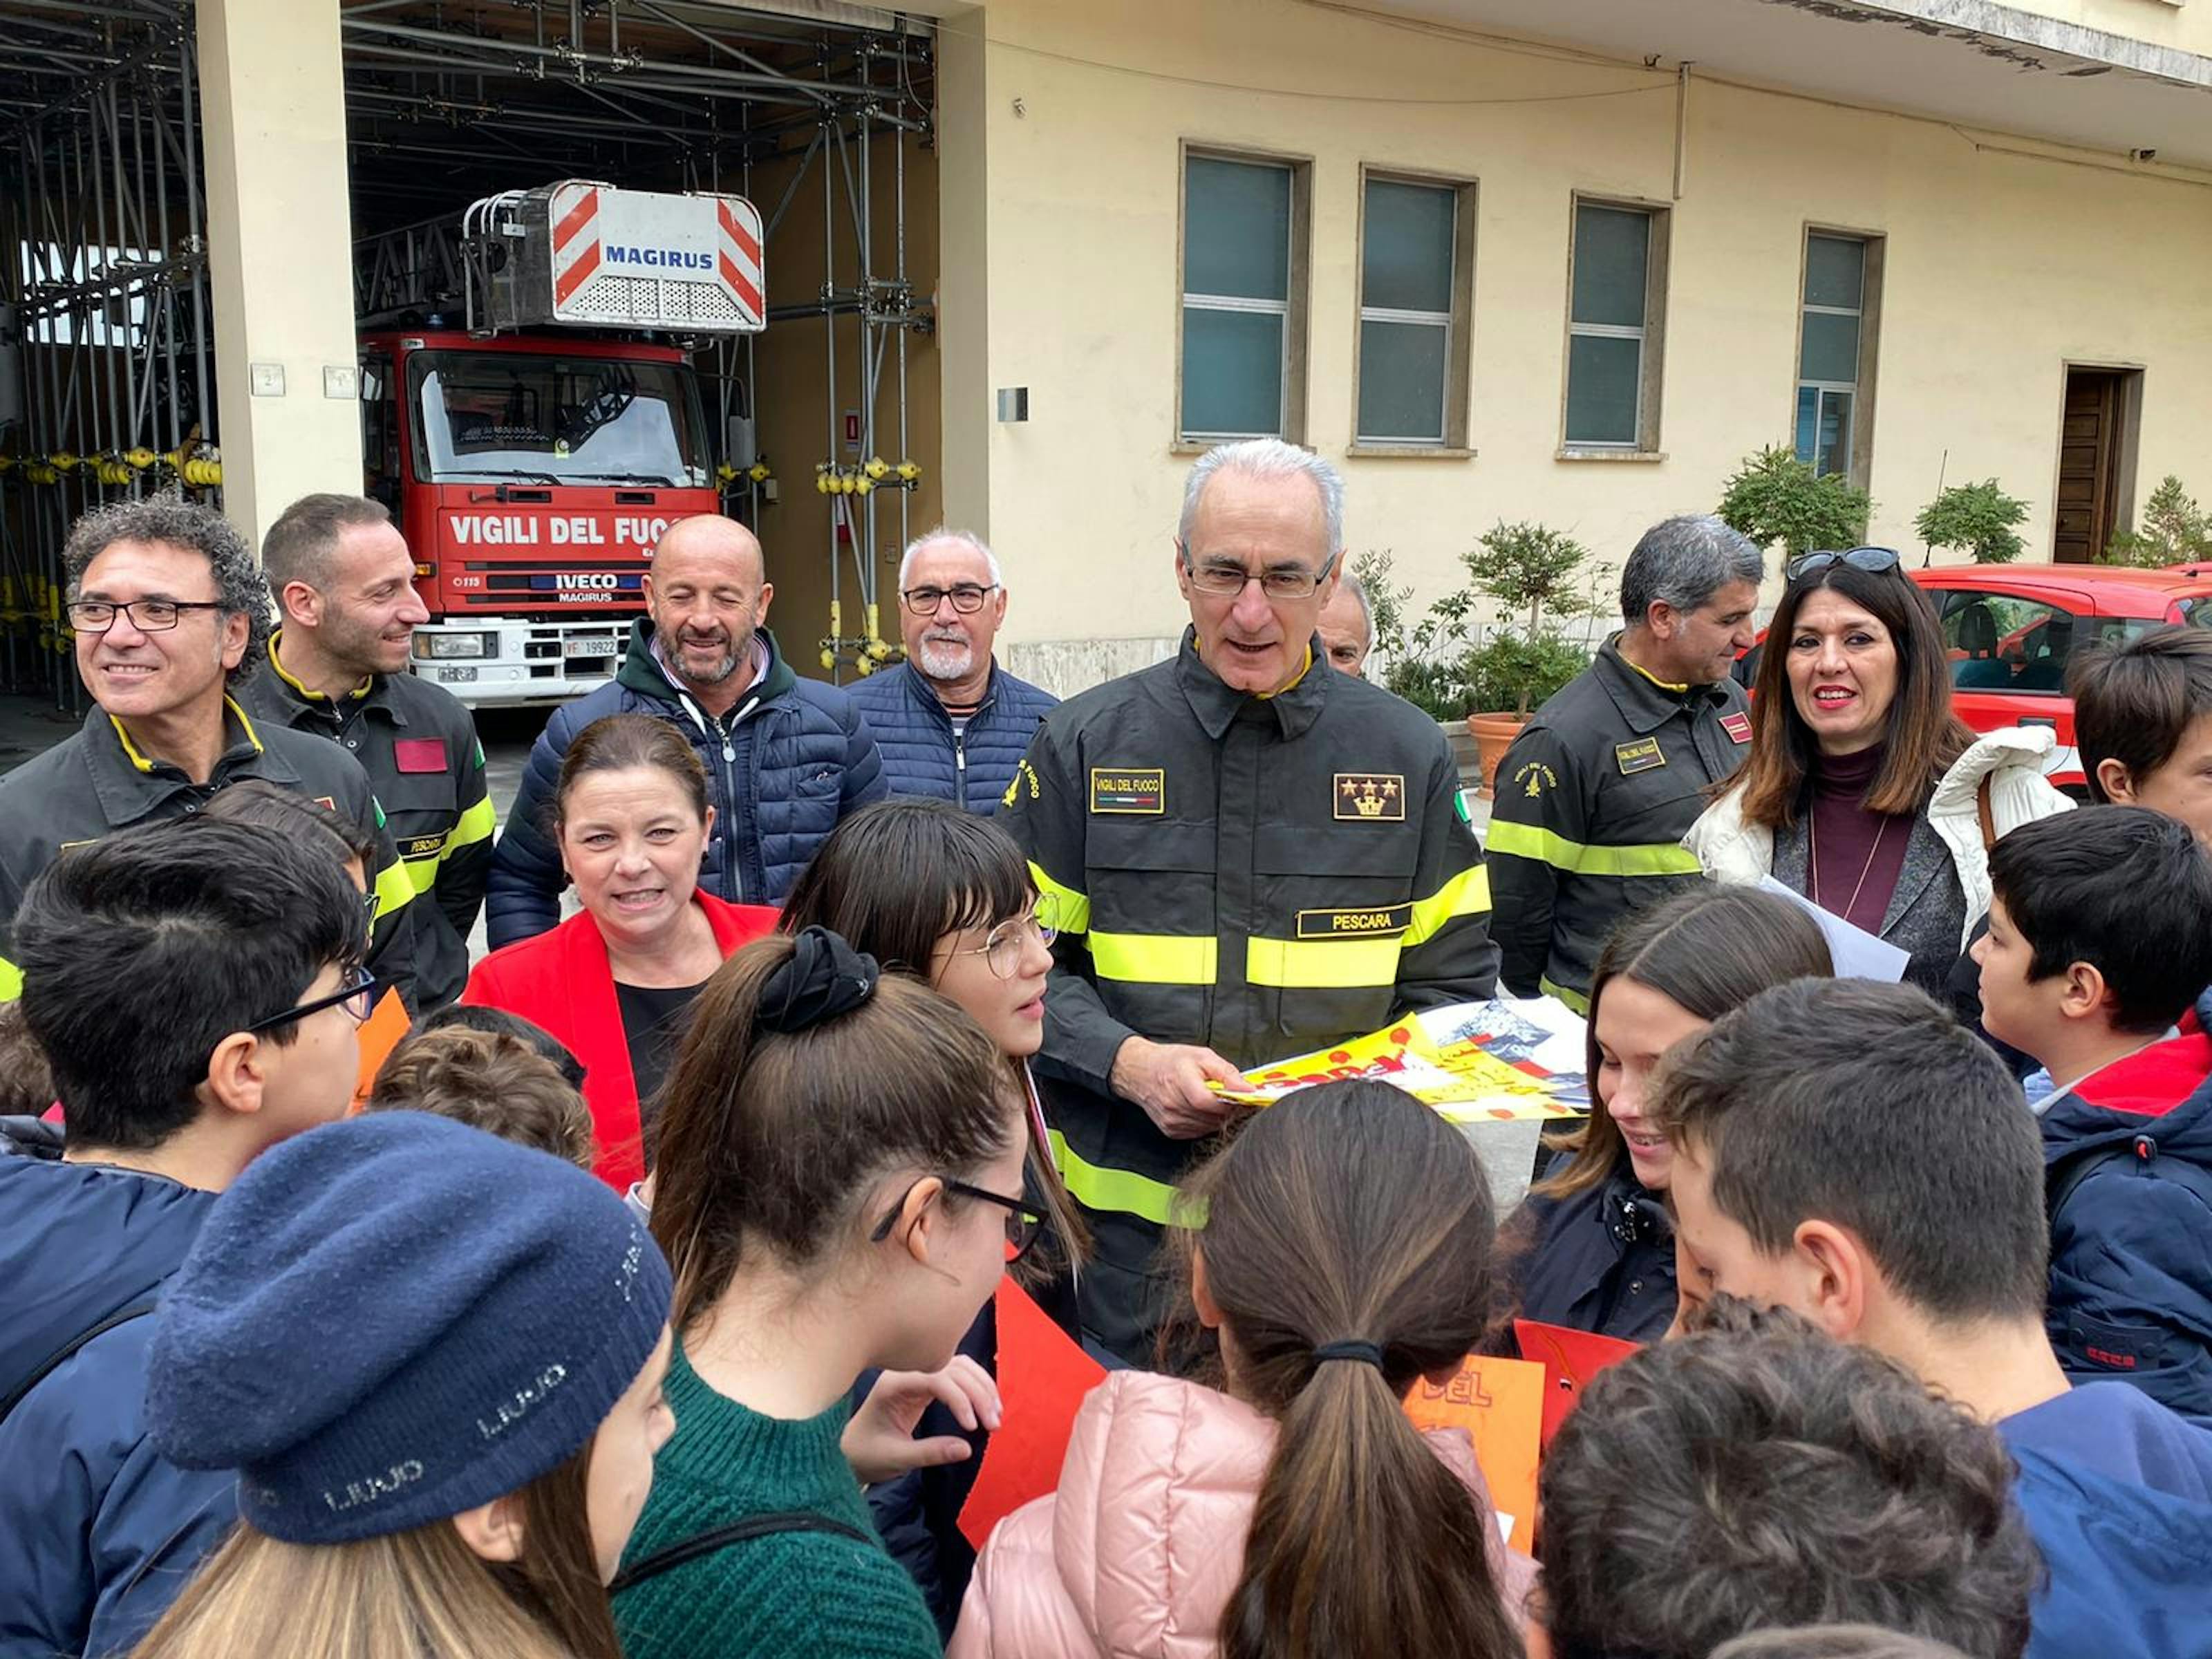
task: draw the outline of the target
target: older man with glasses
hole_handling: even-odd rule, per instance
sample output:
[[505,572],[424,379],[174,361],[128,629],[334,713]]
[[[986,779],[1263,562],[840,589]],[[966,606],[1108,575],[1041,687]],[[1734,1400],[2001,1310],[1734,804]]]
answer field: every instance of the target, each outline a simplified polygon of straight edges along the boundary
[[74,527],[63,552],[69,587],[64,613],[72,631],[77,671],[94,702],[81,730],[0,779],[0,1001],[16,996],[21,983],[3,936],[30,883],[64,848],[137,824],[195,816],[226,785],[254,777],[321,804],[375,836],[375,856],[364,872],[376,903],[368,967],[413,1004],[418,987],[417,939],[411,908],[414,894],[365,771],[350,753],[326,740],[251,719],[233,694],[259,665],[270,625],[270,592],[246,542],[217,513],[189,502],[155,496],[88,513]]
[[899,614],[906,660],[849,688],[878,750],[891,794],[944,799],[985,816],[996,811],[1036,726],[1058,699],[1000,667],[992,647],[1006,611],[1007,592],[998,560],[986,544],[969,532],[937,527],[907,547],[898,572]]
[[1341,481],[1327,462],[1275,439],[1216,447],[1193,467],[1174,550],[1175,574],[1192,620],[1174,659],[1075,697],[1048,715],[1007,793],[1004,814],[1060,927],[1037,1072],[1063,1175],[1097,1246],[1078,1285],[1085,1334],[1123,1357],[1142,1360],[1165,1303],[1158,1248],[1178,1177],[1207,1151],[1237,1111],[1212,1086],[1240,1083],[1242,1068],[1365,1034],[1411,1011],[1488,996],[1497,977],[1486,874],[1475,839],[1455,810],[1458,772],[1437,726],[1399,698],[1324,665],[1316,624],[1334,593],[1343,547]]

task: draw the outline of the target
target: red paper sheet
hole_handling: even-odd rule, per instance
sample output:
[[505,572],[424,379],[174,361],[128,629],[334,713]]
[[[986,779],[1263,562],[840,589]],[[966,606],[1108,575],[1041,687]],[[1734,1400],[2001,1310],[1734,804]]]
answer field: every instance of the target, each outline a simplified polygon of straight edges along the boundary
[[1573,1408],[1590,1379],[1606,1367],[1638,1351],[1638,1344],[1540,1322],[1516,1320],[1515,1329],[1519,1351],[1525,1359],[1542,1363],[1546,1376],[1540,1443],[1547,1449],[1558,1429]]
[[1010,1277],[1002,1279],[995,1297],[1001,1426],[990,1436],[975,1481],[958,1520],[963,1534],[979,1551],[999,1521],[1025,1503],[1056,1490],[1075,1416],[1083,1399],[1105,1376],[1104,1369],[1063,1332]]

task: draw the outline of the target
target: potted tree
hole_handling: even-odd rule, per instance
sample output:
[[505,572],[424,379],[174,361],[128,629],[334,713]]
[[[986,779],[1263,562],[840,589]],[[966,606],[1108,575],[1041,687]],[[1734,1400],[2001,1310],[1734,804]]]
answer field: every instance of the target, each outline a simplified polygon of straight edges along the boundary
[[2145,503],[2141,530],[2122,530],[2115,533],[2097,562],[2106,564],[2154,568],[2212,560],[2212,517],[2189,495],[2179,476],[2166,474]]
[[1981,482],[1944,489],[1918,515],[1915,527],[1928,548],[1957,548],[1968,551],[1974,563],[2008,563],[2018,558],[2025,546],[2014,527],[2027,518],[2027,504],[2002,492],[1995,477]]
[[1468,724],[1479,746],[1483,791],[1491,791],[1498,763],[1532,711],[1588,665],[1589,653],[1557,628],[1558,620],[1588,613],[1592,606],[1578,590],[1589,550],[1564,533],[1531,522],[1498,523],[1462,556],[1476,589],[1513,613],[1512,622],[1501,621],[1464,659],[1463,676],[1471,700]]

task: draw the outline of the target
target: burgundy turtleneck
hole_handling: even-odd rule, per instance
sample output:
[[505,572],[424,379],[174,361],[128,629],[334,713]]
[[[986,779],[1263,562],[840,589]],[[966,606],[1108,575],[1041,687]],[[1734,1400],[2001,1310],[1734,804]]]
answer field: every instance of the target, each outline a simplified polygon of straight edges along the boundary
[[1867,810],[1863,800],[1881,765],[1887,749],[1878,745],[1850,755],[1814,757],[1810,822],[1812,857],[1808,859],[1808,894],[1823,908],[1869,933],[1878,934],[1904,865],[1914,816],[1878,814]]

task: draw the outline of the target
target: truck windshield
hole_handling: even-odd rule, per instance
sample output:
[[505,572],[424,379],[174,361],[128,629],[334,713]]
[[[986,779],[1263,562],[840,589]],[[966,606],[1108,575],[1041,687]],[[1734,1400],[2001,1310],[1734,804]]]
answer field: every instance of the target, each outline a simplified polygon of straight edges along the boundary
[[677,364],[516,352],[428,351],[414,354],[409,369],[418,421],[416,463],[431,482],[524,481],[554,483],[614,483],[697,487],[710,478],[694,380],[689,369]]

